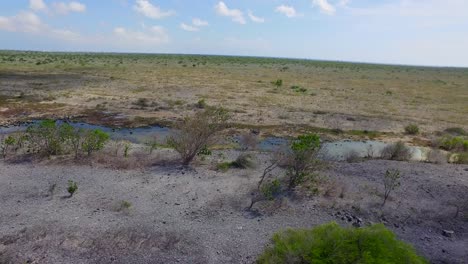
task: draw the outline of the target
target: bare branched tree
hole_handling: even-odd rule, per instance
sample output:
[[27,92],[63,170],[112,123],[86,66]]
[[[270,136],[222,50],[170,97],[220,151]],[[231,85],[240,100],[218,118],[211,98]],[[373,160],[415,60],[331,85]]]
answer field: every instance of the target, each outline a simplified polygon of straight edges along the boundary
[[391,192],[400,186],[400,182],[401,174],[399,170],[387,170],[385,173],[383,181],[384,181],[384,199],[382,204],[382,208],[384,206]]

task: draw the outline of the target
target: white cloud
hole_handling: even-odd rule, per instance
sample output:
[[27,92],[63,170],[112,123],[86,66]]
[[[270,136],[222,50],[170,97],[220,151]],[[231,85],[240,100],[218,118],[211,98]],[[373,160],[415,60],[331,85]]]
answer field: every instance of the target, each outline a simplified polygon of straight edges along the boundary
[[295,9],[294,7],[285,5],[281,5],[277,7],[275,11],[281,13],[290,18],[296,17],[299,16],[299,15]]
[[181,23],[180,25],[181,29],[185,30],[186,31],[195,32],[200,30],[200,29],[194,26],[185,24],[186,23]]
[[53,3],[53,7],[54,9],[57,13],[65,15],[71,12],[85,12],[86,10],[86,6],[79,2],[74,1],[67,3],[61,2]]
[[[326,0],[313,0],[314,7],[315,6],[319,7],[322,13],[329,15],[334,15],[336,11],[335,7],[332,5]],[[347,1],[345,0],[340,1],[343,2],[346,4]]]
[[25,33],[43,36],[65,40],[73,40],[77,39],[80,35],[76,33],[69,30],[61,29],[55,29],[44,23],[41,20],[37,15],[30,11],[20,11],[17,15],[10,17],[0,17],[0,30]]
[[152,4],[147,0],[137,0],[135,5],[133,6],[134,10],[140,13],[149,18],[156,19],[160,19],[171,16],[175,14],[175,12],[170,10],[168,11],[164,11],[158,6],[156,6]]
[[45,4],[43,0],[30,0],[29,3],[29,8],[35,11],[46,11],[48,9],[46,4]]
[[249,11],[248,9],[248,15],[250,19],[254,22],[259,23],[264,23],[265,21],[265,19],[260,17],[255,16],[250,9]]
[[202,20],[198,18],[194,18],[192,21],[192,24],[195,26],[199,27],[203,26],[207,26],[210,24],[206,21]]
[[28,11],[22,11],[16,15],[12,17],[0,17],[0,30],[4,30],[14,32],[34,33],[38,33],[42,31],[46,26],[42,22],[38,16],[32,12]]
[[164,28],[160,26],[151,26],[148,30],[142,31],[137,31],[127,30],[126,28],[120,27],[115,28],[113,33],[117,37],[119,41],[123,41],[126,43],[132,43],[140,45],[157,45],[161,44],[168,43],[170,39],[168,34]]
[[229,17],[231,17],[232,21],[233,21],[240,24],[246,24],[246,21],[244,17],[243,12],[237,9],[229,9],[224,2],[220,1],[219,3],[215,5],[215,9],[218,15]]

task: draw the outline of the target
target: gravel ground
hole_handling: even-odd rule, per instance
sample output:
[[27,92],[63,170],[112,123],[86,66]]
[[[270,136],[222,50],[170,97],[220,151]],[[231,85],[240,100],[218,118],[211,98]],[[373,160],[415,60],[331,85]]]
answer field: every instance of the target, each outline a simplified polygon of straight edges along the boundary
[[[196,165],[191,169],[171,165],[125,170],[107,169],[100,165],[71,165],[57,160],[14,164],[0,161],[0,263],[252,263],[268,242],[273,232],[289,227],[310,227],[331,221],[346,225],[363,225],[373,222],[383,222],[401,238],[414,244],[417,250],[434,263],[468,263],[468,208],[461,208],[462,201],[468,199],[468,166],[440,165],[373,160],[360,163],[334,163],[323,174],[328,180],[322,184],[320,195],[312,197],[305,195],[275,203],[261,203],[257,206],[261,215],[254,217],[243,209],[249,205],[252,190],[255,186],[268,158],[263,154],[258,154],[258,167],[250,170],[232,169],[225,173],[213,170],[209,160]],[[399,168],[403,176],[401,188],[394,193],[385,208],[381,210],[381,177],[387,168]],[[74,197],[68,198],[66,189],[68,180],[77,181],[79,188]],[[234,151],[213,154],[213,159],[232,159],[238,154]],[[121,206],[121,201],[128,201],[133,206],[126,208]],[[455,231],[453,235],[449,233],[443,234],[443,230]]]

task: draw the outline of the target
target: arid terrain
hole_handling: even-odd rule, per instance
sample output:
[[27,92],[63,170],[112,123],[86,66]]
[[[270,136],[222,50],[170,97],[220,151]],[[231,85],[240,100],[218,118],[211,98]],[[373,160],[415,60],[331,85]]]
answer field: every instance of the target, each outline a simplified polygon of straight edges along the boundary
[[[266,202],[255,205],[259,215],[246,212],[251,198],[250,190],[255,188],[269,155],[258,153],[257,168],[247,170],[233,169],[223,173],[212,169],[222,152],[227,160],[235,158],[236,151],[215,152],[212,158],[196,165],[196,170],[175,166],[154,166],[144,169],[119,170],[104,168],[102,164],[86,165],[63,164],[61,160],[16,164],[2,163],[0,169],[0,219],[2,223],[0,230],[0,254],[2,263],[235,263],[252,263],[275,231],[291,227],[308,227],[332,221],[345,225],[360,223],[383,222],[403,239],[414,244],[418,252],[434,263],[465,263],[468,258],[466,247],[468,241],[467,208],[461,208],[468,189],[468,166],[440,165],[377,160],[358,163],[334,163],[323,174],[327,178],[318,195],[299,195],[293,199],[285,198],[276,203]],[[380,210],[382,187],[380,175],[388,168],[399,168],[402,173],[402,188],[397,190],[384,209]],[[79,190],[75,196],[68,198],[65,188],[69,178],[79,182]],[[121,208],[121,201],[131,202],[131,208]],[[444,236],[444,230],[455,231],[452,237]],[[56,191],[50,192],[51,184],[56,184]],[[165,155],[172,155],[166,149]]]
[[[468,83],[468,69],[381,65],[301,60],[245,57],[134,54],[54,53],[0,51],[0,263],[254,263],[277,231],[289,228],[308,228],[334,221],[343,226],[364,227],[381,222],[431,263],[468,263]],[[290,180],[294,168],[284,156],[295,154],[293,144],[302,142],[309,147],[302,158],[313,164],[301,171],[306,177],[293,186]],[[398,181],[385,201],[385,178],[389,171],[398,172]],[[183,152],[177,149],[185,144],[198,146],[185,166]],[[299,135],[310,136],[318,145],[301,141]],[[275,179],[279,185],[289,181],[289,187],[274,188]],[[272,163],[275,169],[264,173]]]
[[[441,68],[398,66],[244,57],[169,55],[156,55],[6,52],[0,52],[0,115],[2,124],[24,118],[86,116],[87,121],[98,123],[137,125],[160,123],[166,124],[191,113],[196,103],[203,98],[208,105],[221,105],[235,113],[233,122],[240,125],[268,126],[278,128],[303,126],[336,129],[399,132],[409,123],[418,123],[427,133],[451,127],[462,127],[468,130],[468,70],[459,68]],[[282,80],[281,87],[272,83]]]

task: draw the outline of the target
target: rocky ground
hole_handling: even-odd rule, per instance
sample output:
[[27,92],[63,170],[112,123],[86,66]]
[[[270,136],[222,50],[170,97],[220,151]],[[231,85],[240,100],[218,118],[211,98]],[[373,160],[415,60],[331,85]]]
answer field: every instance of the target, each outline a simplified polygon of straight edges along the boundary
[[[235,151],[214,152],[212,157],[189,168],[184,168],[171,164],[148,166],[123,170],[96,163],[75,164],[69,161],[58,160],[38,161],[12,161],[0,163],[0,263],[252,263],[267,244],[272,234],[278,230],[290,227],[310,227],[331,221],[346,225],[360,226],[381,221],[402,239],[415,245],[417,251],[434,263],[465,263],[468,258],[468,210],[468,165],[440,165],[374,160],[357,163],[331,163],[328,169],[320,174],[322,179],[317,196],[305,193],[276,202],[261,202],[254,206],[258,213],[246,213],[245,208],[250,204],[251,194],[269,158],[267,154],[257,153],[257,168],[245,170],[237,169],[221,172],[213,169],[213,162],[233,159],[239,154]],[[399,168],[403,176],[401,185],[382,210],[382,176],[386,169]],[[68,179],[78,182],[78,192],[70,199],[66,190]],[[122,205],[123,201],[129,202],[131,206]]]

